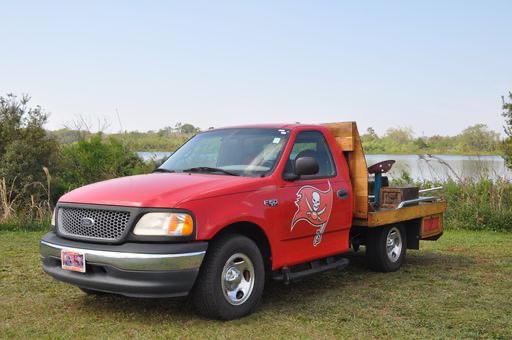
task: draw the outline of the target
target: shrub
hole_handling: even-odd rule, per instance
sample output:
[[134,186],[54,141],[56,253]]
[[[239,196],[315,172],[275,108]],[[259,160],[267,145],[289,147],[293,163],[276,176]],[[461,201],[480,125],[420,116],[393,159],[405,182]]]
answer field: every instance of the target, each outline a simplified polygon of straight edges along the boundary
[[59,169],[56,178],[56,185],[59,189],[55,191],[55,195],[58,196],[65,192],[84,185],[104,180],[125,176],[150,172],[154,167],[154,163],[146,163],[126,144],[112,137],[105,138],[99,133],[88,139],[83,139],[75,143],[62,146],[59,159]]

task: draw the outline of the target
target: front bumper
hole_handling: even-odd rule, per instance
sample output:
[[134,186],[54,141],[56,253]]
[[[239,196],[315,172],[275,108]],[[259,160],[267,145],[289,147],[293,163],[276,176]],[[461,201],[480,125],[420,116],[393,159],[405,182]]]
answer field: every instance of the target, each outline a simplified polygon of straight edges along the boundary
[[[43,270],[57,280],[88,289],[136,297],[164,297],[183,296],[188,294],[194,283],[207,248],[207,242],[176,243],[172,244],[140,243],[127,243],[119,245],[110,245],[79,242],[60,238],[55,233],[51,232],[43,237],[40,243],[40,251]],[[61,250],[79,251],[85,254],[86,272],[82,273],[65,270],[61,267]]]

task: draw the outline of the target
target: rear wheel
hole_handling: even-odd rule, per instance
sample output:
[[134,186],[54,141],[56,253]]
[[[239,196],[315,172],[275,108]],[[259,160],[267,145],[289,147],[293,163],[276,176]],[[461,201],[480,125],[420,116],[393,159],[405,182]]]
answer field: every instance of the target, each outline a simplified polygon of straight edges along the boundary
[[400,225],[391,225],[373,230],[371,230],[367,237],[366,254],[369,266],[374,270],[384,272],[389,272],[398,270],[401,266],[405,258],[407,246],[406,235],[404,227]]
[[192,302],[196,310],[201,314],[208,317],[226,320],[236,319],[252,313],[260,301],[264,287],[265,275],[264,263],[259,249],[253,241],[243,235],[227,235],[217,240],[209,247],[207,255],[202,265],[201,270],[192,294]]

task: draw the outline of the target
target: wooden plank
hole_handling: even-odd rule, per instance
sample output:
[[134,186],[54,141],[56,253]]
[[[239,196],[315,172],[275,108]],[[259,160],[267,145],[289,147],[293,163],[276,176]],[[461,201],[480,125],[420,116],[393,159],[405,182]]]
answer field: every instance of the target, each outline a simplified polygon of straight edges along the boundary
[[359,218],[366,218],[368,213],[368,176],[367,165],[356,123],[353,122],[353,151],[348,153],[348,160],[352,183],[354,196],[354,217]]
[[335,137],[335,138],[337,142],[340,146],[343,152],[344,151],[353,151],[353,138],[351,137]]
[[447,202],[443,201],[437,201],[439,202],[427,203],[421,203],[416,206],[412,206],[394,210],[382,210],[368,213],[368,219],[354,219],[353,224],[357,226],[375,227],[411,220],[436,214],[441,214],[445,212],[447,207]]
[[354,201],[353,212],[353,216],[356,218],[366,219],[368,212],[368,174],[366,161],[356,122],[341,122],[339,123],[328,123],[323,125],[328,127],[343,151],[346,152],[350,175],[353,188]]
[[342,137],[347,136],[351,137],[353,134],[354,122],[336,122],[332,123],[326,123],[321,125],[328,127],[331,132],[334,136]]
[[327,127],[328,127],[343,151],[353,151],[354,147],[353,139],[354,131],[353,132],[354,127],[353,122],[339,122],[337,123],[332,123],[322,124]]

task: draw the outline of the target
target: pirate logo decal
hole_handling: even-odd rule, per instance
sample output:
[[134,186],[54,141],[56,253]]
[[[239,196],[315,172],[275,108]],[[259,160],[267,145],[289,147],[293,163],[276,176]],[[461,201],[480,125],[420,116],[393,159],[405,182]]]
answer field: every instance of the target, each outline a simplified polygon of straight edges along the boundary
[[315,247],[319,245],[328,222],[332,208],[333,202],[333,194],[330,182],[328,182],[329,187],[326,191],[322,191],[312,186],[308,185],[301,187],[296,194],[297,198],[295,202],[297,209],[291,224],[291,230],[293,230],[296,224],[301,221],[305,221],[314,227],[318,228],[315,236],[313,240],[313,244]]

